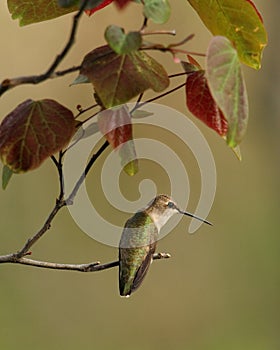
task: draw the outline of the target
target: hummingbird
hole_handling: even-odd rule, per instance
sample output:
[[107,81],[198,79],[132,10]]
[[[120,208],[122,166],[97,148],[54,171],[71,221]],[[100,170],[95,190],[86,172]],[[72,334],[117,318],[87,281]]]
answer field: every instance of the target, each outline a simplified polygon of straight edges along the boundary
[[119,246],[119,288],[120,296],[129,297],[131,293],[135,291],[142,283],[147,273],[153,258],[155,252],[160,230],[173,215],[178,213],[192,217],[212,226],[210,222],[178,208],[177,204],[167,195],[162,194],[155,197],[144,209],[137,212],[126,222],[123,230]]

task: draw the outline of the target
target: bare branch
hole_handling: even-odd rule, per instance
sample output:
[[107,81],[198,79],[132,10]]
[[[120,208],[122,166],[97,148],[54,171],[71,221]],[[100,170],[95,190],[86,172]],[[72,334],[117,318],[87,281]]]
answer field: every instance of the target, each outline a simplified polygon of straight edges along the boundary
[[[10,254],[8,255],[0,256],[0,263],[11,263],[27,265],[35,267],[52,269],[61,270],[67,270],[83,272],[92,272],[99,271],[119,266],[119,261],[115,261],[103,264],[100,264],[100,262],[93,262],[86,264],[70,264],[56,263],[40,261],[35,260],[23,257],[17,258],[16,254]],[[170,254],[166,253],[157,253],[153,255],[153,260],[157,260],[171,258]]]
[[55,205],[44,224],[42,227],[33,237],[29,238],[21,250],[14,254],[17,258],[20,258],[27,254],[31,247],[49,230],[51,226],[51,223],[58,212],[62,207],[66,205],[66,202],[63,200],[57,200],[56,204]]
[[72,205],[73,203],[74,198],[86,177],[92,166],[96,160],[103,152],[109,145],[109,141],[105,141],[103,145],[101,147],[91,158],[86,167],[84,171],[81,175],[79,179],[73,189],[69,196],[66,200],[67,205]]
[[38,75],[26,76],[3,80],[0,86],[0,96],[12,88],[20,85],[27,84],[38,84],[50,78],[55,78],[72,72],[80,69],[80,67],[76,67],[70,68],[64,71],[54,73],[59,65],[68,53],[75,41],[76,34],[80,18],[84,11],[86,7],[89,0],[84,0],[79,10],[73,18],[72,26],[69,38],[66,44],[61,53],[57,55],[53,62],[45,73]]
[[[68,198],[69,199],[64,200],[64,190],[62,164],[62,160],[63,154],[61,151],[59,155],[59,160],[57,160],[53,156],[52,159],[58,170],[60,185],[60,192],[59,197],[56,201],[55,205],[41,228],[37,233],[27,240],[24,246],[16,253],[5,256],[0,257],[0,263],[2,262],[15,262],[19,263],[24,256],[27,255],[30,249],[50,228],[53,220],[61,208],[65,206],[72,205],[75,197],[80,187],[85,179],[93,164],[108,146],[109,144],[107,140],[91,158],[81,175]],[[9,257],[7,261],[5,258]]]
[[147,104],[157,100],[176,91],[180,89],[186,85],[186,82],[183,83],[172,89],[167,91],[168,92],[162,93],[162,94],[147,100],[143,102],[138,103],[134,108],[133,111],[142,107]]

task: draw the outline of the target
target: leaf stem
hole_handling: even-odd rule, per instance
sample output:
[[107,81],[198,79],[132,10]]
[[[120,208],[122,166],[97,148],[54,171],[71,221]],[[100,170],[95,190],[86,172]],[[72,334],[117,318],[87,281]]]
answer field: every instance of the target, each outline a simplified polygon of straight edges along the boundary
[[176,34],[176,30],[161,30],[149,31],[141,30],[140,33],[142,36],[147,35],[170,35],[175,36]]

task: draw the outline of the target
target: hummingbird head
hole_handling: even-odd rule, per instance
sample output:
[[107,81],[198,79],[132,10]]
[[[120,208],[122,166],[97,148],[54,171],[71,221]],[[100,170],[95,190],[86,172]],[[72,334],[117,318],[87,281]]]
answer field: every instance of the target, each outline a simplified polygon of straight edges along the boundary
[[163,194],[156,196],[152,201],[151,201],[146,209],[147,213],[150,215],[158,229],[159,230],[174,214],[179,213],[194,218],[203,222],[207,224],[212,225],[209,221],[207,221],[188,212],[182,211],[172,199],[172,198],[167,195]]

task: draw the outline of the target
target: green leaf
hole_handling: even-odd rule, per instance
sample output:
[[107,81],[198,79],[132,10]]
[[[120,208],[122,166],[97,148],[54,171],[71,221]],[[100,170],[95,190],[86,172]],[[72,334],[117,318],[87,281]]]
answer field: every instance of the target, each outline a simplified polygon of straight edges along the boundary
[[143,110],[136,109],[132,114],[131,117],[133,118],[140,119],[148,117],[154,115],[154,113]]
[[108,27],[107,28],[105,32],[105,38],[109,45],[116,53],[121,54],[126,54],[128,53],[139,49],[142,43],[142,38],[140,33],[138,32],[130,32],[127,34],[125,34],[123,29],[117,26],[113,25],[112,25]]
[[59,6],[65,8],[70,7],[75,5],[75,6],[79,4],[79,0],[57,0]]
[[127,106],[123,105],[122,106],[109,109],[103,111],[98,114],[98,123],[99,129],[104,135],[113,148],[117,150],[121,158],[121,164],[124,170],[128,175],[132,176],[136,174],[138,170],[138,163],[133,140],[132,135],[132,130],[131,117]]
[[226,137],[228,145],[232,148],[236,147],[242,140],[246,132],[249,114],[248,109],[248,102],[246,88],[237,52],[227,38],[219,36],[215,36],[211,41],[207,50],[206,71],[209,87],[212,95],[218,106],[221,110],[228,123],[228,129]]
[[121,158],[121,164],[125,173],[130,176],[134,176],[138,171],[139,170],[138,163],[136,156],[135,148],[133,140],[131,140],[127,142],[119,149],[119,154]]
[[108,46],[103,46],[94,50],[85,56],[81,68],[80,73],[88,78],[92,83],[99,98],[104,106],[107,108],[125,103],[146,90],[150,88],[157,92],[164,90],[169,84],[169,78],[164,68],[156,61],[151,57],[142,51],[134,51],[127,54],[118,55]]
[[79,75],[75,78],[75,80],[69,85],[71,86],[81,84],[90,83],[90,80],[85,76],[81,74]]
[[77,143],[76,142],[89,137],[95,134],[100,131],[99,130],[98,124],[97,122],[93,122],[85,128],[84,129],[83,125],[79,127],[72,139],[73,143]]
[[46,21],[69,13],[77,10],[80,8],[77,6],[72,6],[67,8],[63,8],[58,5],[57,0],[36,0],[32,1],[20,0],[8,0],[8,9],[11,14],[13,19],[18,19],[20,26],[23,26],[38,22]]
[[170,5],[168,0],[144,0],[144,15],[145,17],[150,19],[154,22],[158,24],[162,24],[168,21],[169,17],[170,17],[171,11]]
[[5,190],[13,174],[13,171],[7,166],[5,164],[2,170],[2,189]]
[[22,103],[9,114],[5,117],[0,126],[0,156],[4,165],[6,165],[15,173],[25,172],[39,167],[44,160],[64,147],[69,142],[75,131],[75,120],[72,112],[57,102],[49,99],[34,101],[29,99]]
[[181,61],[181,63],[185,72],[188,74],[191,74],[192,73],[200,70],[197,66],[191,63],[183,61]]
[[260,14],[251,0],[188,0],[189,2],[196,11],[206,26],[212,33],[214,35],[219,35],[227,37],[232,42],[234,47],[237,49],[240,60],[247,65],[256,69],[260,69],[261,65],[262,52],[267,43],[267,34]]

